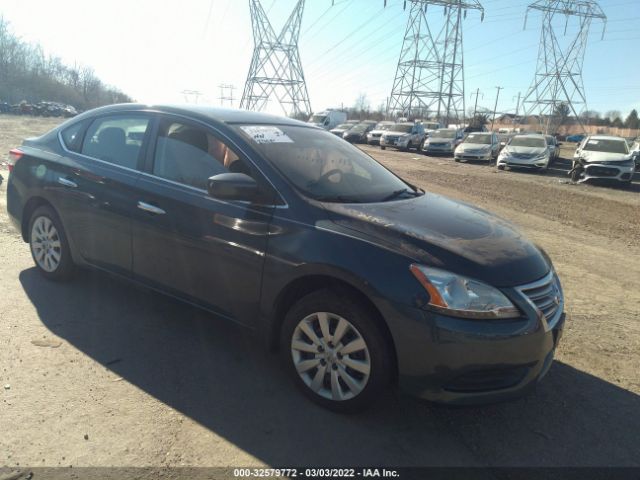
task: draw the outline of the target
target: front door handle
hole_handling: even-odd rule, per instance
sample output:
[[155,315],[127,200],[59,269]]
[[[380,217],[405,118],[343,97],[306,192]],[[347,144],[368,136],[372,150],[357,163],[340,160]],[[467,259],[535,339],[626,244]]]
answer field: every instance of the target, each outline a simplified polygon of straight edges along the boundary
[[153,205],[140,201],[138,201],[137,206],[138,208],[142,210],[153,214],[160,215],[167,213],[162,209]]
[[77,188],[79,186],[73,181],[63,177],[59,177],[58,179],[58,183],[64,186],[73,188]]

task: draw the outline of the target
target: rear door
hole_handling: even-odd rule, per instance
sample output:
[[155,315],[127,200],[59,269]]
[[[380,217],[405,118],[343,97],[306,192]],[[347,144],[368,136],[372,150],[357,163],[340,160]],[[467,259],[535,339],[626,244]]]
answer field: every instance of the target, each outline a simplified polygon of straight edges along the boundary
[[149,148],[146,170],[137,184],[137,194],[133,225],[133,273],[146,283],[204,306],[224,316],[245,324],[255,321],[258,310],[262,271],[273,206],[254,205],[246,202],[222,201],[210,197],[206,190],[207,178],[225,172],[245,173],[255,178],[259,183],[264,181],[242,152],[218,132],[200,123],[169,115],[163,115]]
[[54,180],[57,196],[63,213],[65,226],[76,250],[86,261],[97,266],[123,274],[130,274],[132,262],[131,239],[131,219],[134,187],[139,175],[152,118],[150,114],[139,112],[132,112],[99,116],[89,123],[82,141],[74,137],[73,145],[66,145],[68,161]]

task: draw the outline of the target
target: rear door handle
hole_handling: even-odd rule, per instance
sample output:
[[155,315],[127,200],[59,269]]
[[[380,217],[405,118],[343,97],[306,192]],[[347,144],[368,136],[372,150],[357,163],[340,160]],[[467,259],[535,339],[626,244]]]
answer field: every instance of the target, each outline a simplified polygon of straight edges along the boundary
[[79,186],[73,181],[63,177],[59,177],[58,179],[58,183],[64,186],[73,188],[77,188]]
[[137,206],[138,208],[142,210],[153,214],[160,215],[167,213],[162,209],[153,205],[140,201],[138,201]]

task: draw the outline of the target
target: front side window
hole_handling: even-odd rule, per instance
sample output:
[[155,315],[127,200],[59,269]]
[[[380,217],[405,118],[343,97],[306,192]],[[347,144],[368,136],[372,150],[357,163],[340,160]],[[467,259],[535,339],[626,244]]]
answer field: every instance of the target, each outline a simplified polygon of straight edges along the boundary
[[156,141],[153,166],[153,174],[159,177],[201,189],[206,190],[209,177],[224,173],[244,173],[251,176],[251,172],[246,163],[230,148],[225,143],[208,131],[200,127],[174,121],[166,120],[161,123]]
[[115,115],[97,118],[88,128],[82,147],[82,154],[92,157],[117,165],[133,169],[137,168],[138,159],[143,139],[149,125],[149,118],[141,115]]
[[345,203],[363,203],[383,201],[404,196],[415,196],[416,192],[408,185],[359,149],[327,132],[299,126],[267,125],[244,125],[236,128],[299,192],[308,197],[321,201]]

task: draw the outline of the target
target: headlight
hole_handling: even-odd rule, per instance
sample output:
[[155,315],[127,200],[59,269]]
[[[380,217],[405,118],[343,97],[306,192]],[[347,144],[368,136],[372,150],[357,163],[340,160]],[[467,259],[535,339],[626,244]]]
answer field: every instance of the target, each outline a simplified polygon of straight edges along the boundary
[[512,318],[519,317],[521,313],[501,291],[484,283],[435,268],[412,264],[409,269],[430,295],[429,308],[444,314],[459,317],[481,319]]

